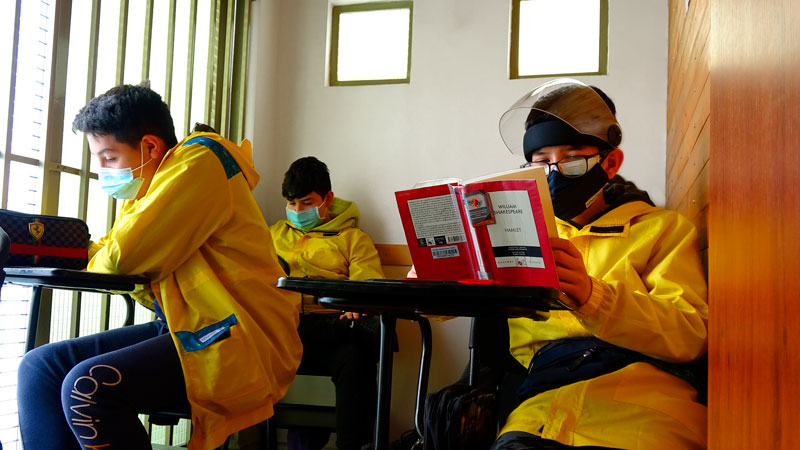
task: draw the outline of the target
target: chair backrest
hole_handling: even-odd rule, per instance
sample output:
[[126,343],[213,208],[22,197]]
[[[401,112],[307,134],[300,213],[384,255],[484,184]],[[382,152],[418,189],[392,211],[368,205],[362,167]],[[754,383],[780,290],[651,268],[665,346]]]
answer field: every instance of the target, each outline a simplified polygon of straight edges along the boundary
[[381,261],[382,269],[386,278],[393,279],[401,279],[405,277],[412,265],[411,257],[407,245],[383,244],[376,244],[375,246],[378,252]]

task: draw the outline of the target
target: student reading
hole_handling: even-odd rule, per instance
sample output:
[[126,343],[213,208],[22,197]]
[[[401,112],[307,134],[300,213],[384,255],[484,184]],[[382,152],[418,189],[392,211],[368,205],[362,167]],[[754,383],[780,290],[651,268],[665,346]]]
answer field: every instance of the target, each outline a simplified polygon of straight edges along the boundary
[[[654,206],[647,194],[618,175],[624,155],[620,147],[622,134],[613,102],[600,90],[574,80],[561,79],[546,83],[523,97],[501,118],[501,132],[508,148],[525,156],[528,165],[546,169],[560,237],[551,240],[560,284],[573,311],[552,311],[549,320],[541,322],[523,318],[509,320],[510,351],[522,366],[528,367],[539,353],[588,344],[580,355],[597,359],[601,369],[555,388],[541,389],[535,366],[520,391],[522,403],[512,411],[492,449],[593,447],[635,449],[698,449],[706,447],[706,407],[698,402],[696,389],[672,370],[671,363],[684,363],[700,357],[707,351],[707,288],[699,254],[696,230],[690,221],[678,213]],[[601,355],[609,343],[622,355],[634,355],[626,366],[604,366]],[[568,343],[564,346],[547,345],[556,342]]]
[[90,101],[76,116],[72,128],[85,133],[93,156],[97,158],[100,186],[119,202],[119,214],[110,232],[91,247],[88,271],[146,276],[152,283],[134,297],[157,314],[154,321],[45,345],[27,353],[20,364],[18,390],[20,429],[24,448],[39,450],[91,448],[138,449],[150,448],[150,440],[136,413],[190,403],[193,429],[189,450],[217,448],[230,434],[271,417],[274,403],[282,398],[294,377],[303,350],[297,333],[298,313],[290,298],[274,286],[282,273],[265,222],[251,191],[260,178],[253,168],[251,145],[245,140],[240,147],[214,133],[197,131],[178,143],[167,105],[149,87],[122,85]]

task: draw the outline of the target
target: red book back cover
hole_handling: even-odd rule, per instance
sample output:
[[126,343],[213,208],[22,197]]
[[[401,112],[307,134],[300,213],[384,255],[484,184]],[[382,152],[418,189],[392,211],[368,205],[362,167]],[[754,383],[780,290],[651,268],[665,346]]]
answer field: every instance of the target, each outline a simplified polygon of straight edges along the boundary
[[395,192],[399,212],[411,255],[418,278],[425,280],[464,280],[481,278],[481,266],[475,254],[474,238],[470,235],[469,222],[463,203],[463,187],[454,183],[431,186]]

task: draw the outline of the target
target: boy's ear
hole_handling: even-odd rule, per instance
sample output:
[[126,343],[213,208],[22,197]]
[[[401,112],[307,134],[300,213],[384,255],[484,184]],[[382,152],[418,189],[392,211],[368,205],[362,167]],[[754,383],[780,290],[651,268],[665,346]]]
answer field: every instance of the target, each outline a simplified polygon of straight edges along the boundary
[[143,146],[144,150],[153,160],[160,161],[168,150],[169,150],[163,140],[157,136],[148,134],[143,136],[141,142]]
[[621,149],[617,148],[611,150],[603,162],[602,166],[608,175],[609,179],[613,178],[618,172],[621,166],[624,159],[624,154]]
[[323,202],[327,203],[330,207],[330,205],[334,197],[334,194],[332,190],[328,192],[323,199]]

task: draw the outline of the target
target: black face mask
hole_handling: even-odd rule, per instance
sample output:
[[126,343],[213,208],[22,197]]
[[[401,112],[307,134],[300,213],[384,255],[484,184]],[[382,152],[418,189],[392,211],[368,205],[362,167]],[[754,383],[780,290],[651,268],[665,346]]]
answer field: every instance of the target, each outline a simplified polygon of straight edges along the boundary
[[555,215],[563,220],[569,220],[583,213],[593,202],[598,194],[602,194],[602,190],[609,180],[608,175],[599,163],[583,175],[575,178],[566,177],[557,171],[551,170],[548,176],[548,183]]

